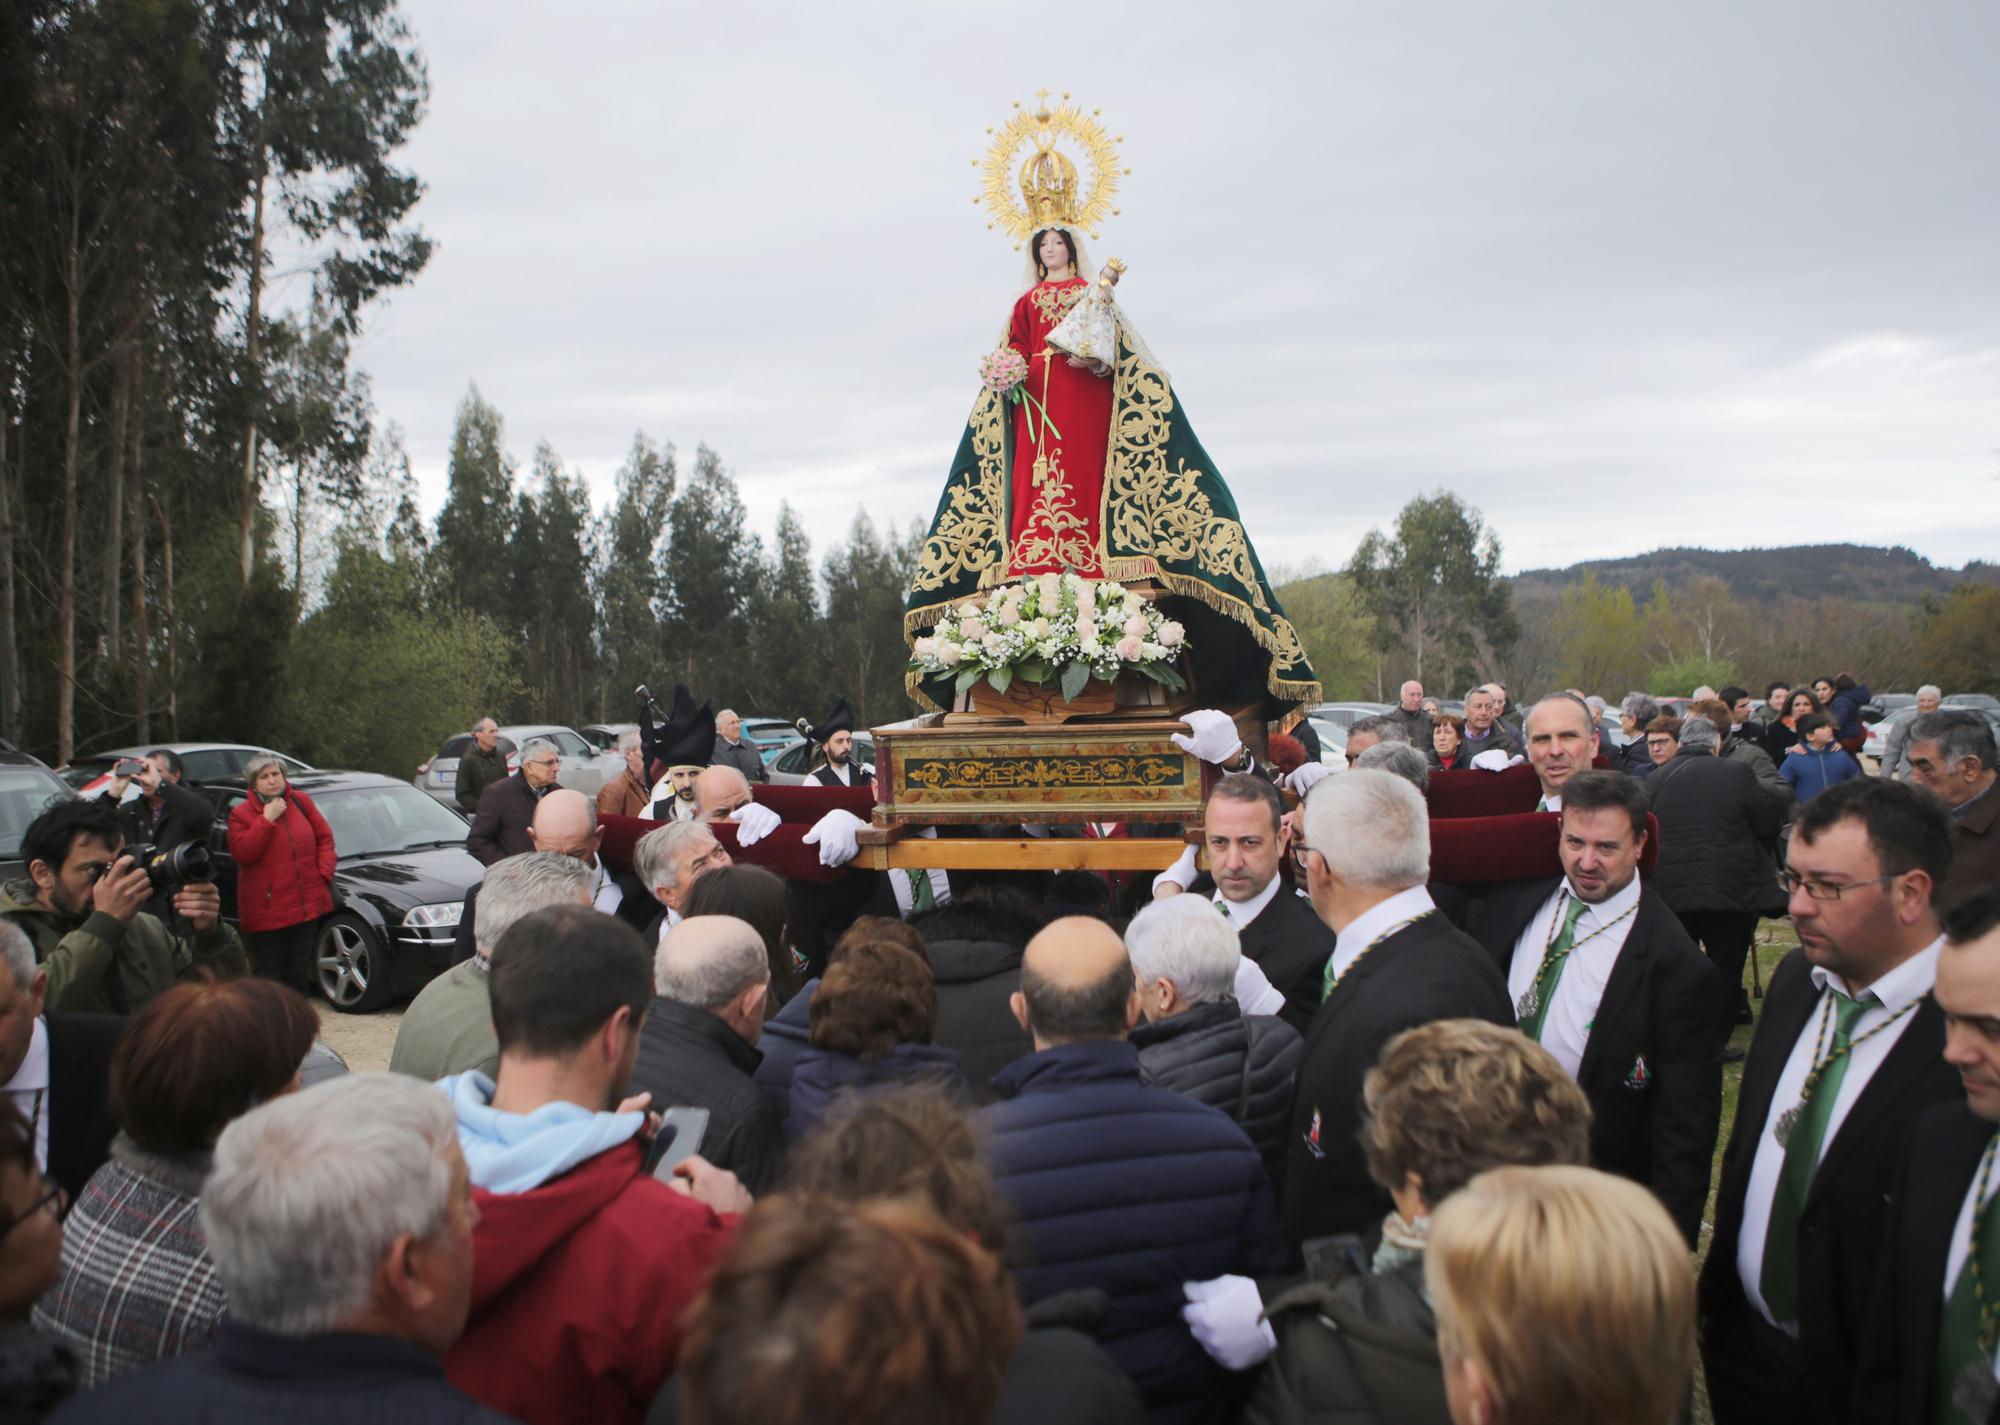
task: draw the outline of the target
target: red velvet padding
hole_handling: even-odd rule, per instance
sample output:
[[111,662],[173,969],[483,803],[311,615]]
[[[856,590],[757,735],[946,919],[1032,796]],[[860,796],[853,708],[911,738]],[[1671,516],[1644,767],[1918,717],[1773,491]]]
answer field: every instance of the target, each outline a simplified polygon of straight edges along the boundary
[[[1431,820],[1431,880],[1452,884],[1485,884],[1542,879],[1562,874],[1558,845],[1561,814],[1531,812],[1526,814]],[[1639,862],[1641,876],[1650,875],[1657,864],[1660,834],[1657,820],[1648,812],[1647,821],[1648,840]],[[1474,773],[1485,777],[1505,774]]]

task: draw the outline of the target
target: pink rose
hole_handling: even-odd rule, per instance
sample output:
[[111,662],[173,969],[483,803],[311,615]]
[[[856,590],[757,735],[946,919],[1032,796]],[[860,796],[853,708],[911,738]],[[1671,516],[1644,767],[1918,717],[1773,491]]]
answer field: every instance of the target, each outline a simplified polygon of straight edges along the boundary
[[1182,624],[1177,621],[1170,620],[1163,623],[1159,633],[1159,643],[1168,648],[1178,647],[1185,637],[1185,630]]
[[963,620],[960,626],[960,636],[969,643],[978,643],[986,636],[985,624],[979,619],[970,617]]
[[915,641],[914,652],[918,658],[927,660],[932,658],[936,651],[938,641],[933,637],[921,637]]
[[1133,638],[1142,638],[1147,632],[1147,626],[1143,615],[1134,613],[1124,621],[1123,630],[1124,634]]
[[1021,617],[1018,605],[1010,601],[1001,605],[997,615],[997,621],[1001,627],[1006,628],[1012,627],[1019,623]]
[[1138,661],[1141,653],[1141,640],[1137,635],[1128,634],[1117,643],[1114,651],[1120,659],[1128,661]]
[[1090,643],[1098,638],[1098,628],[1095,620],[1088,617],[1079,617],[1076,624],[1076,635],[1079,643]]

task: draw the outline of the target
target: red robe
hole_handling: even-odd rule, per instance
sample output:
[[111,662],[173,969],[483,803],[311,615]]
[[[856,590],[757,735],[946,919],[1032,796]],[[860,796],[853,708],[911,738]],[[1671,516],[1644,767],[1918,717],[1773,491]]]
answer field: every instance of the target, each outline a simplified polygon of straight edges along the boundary
[[1086,279],[1038,283],[1016,301],[1006,342],[1029,363],[1024,389],[1046,408],[1047,427],[1035,405],[1024,402],[1014,407],[1014,448],[1010,487],[1011,577],[1071,569],[1093,578],[1103,576],[1103,490],[1113,404],[1112,380],[1071,364],[1066,354],[1050,349],[1046,339],[1090,288]]

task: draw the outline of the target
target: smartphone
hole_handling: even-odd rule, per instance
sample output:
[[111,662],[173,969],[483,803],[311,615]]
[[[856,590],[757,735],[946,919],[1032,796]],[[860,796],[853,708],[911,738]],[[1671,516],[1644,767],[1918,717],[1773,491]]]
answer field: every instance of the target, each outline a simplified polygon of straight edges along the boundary
[[662,1181],[672,1181],[676,1166],[698,1153],[710,1118],[709,1109],[690,1106],[675,1106],[662,1111],[662,1127],[655,1139],[653,1176]]
[[145,770],[145,764],[143,759],[131,758],[117,760],[112,774],[115,778],[128,779],[135,777]]

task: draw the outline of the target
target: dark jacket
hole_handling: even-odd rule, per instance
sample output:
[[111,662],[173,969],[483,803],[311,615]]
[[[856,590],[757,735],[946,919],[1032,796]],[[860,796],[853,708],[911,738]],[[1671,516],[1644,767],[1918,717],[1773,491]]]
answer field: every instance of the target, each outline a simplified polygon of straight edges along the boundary
[[133,800],[116,802],[113,807],[128,844],[148,844],[164,849],[191,842],[206,842],[215,819],[215,807],[207,797],[187,786],[164,780],[159,785],[161,805],[156,814],[143,796]]
[[1197,1006],[1170,1018],[1136,1026],[1129,1037],[1138,1048],[1142,1079],[1225,1112],[1250,1135],[1275,1183],[1282,1168],[1284,1135],[1303,1041],[1297,1031],[1276,1016],[1244,1015],[1233,997]]
[[22,929],[33,944],[37,963],[47,971],[46,1011],[52,1014],[89,1013],[130,1014],[170,985],[208,969],[225,978],[250,972],[248,959],[238,934],[220,919],[210,931],[174,930],[142,910],[129,923],[93,909],[80,916],[67,916],[36,901],[34,882],[24,879],[0,885],[0,913]]
[[254,795],[238,803],[228,819],[228,845],[238,871],[236,906],[242,930],[252,933],[275,930],[316,921],[333,911],[332,882],[338,855],[332,830],[307,794],[290,787],[282,794],[286,809],[274,823],[264,815],[264,804]]
[[1622,771],[1641,779],[1649,778],[1655,769],[1643,730],[1620,748],[1604,750],[1613,769]]
[[751,1077],[763,1057],[728,1025],[708,1011],[662,997],[654,997],[644,1023],[627,1093],[651,1092],[653,1111],[683,1105],[708,1109],[710,1118],[699,1148],[701,1157],[734,1173],[752,1194],[761,1194],[775,1181],[782,1159],[784,1142],[779,1118]]
[[[1963,1100],[1957,1071],[1943,1061],[1943,1017],[1934,1000],[1924,1000],[1824,1148],[1800,1217],[1798,1243],[1799,1361],[1807,1393],[1797,1418],[1818,1421],[1846,1419],[1855,1363],[1878,1284],[1874,1277],[1892,1193],[1914,1121],[1931,1104]],[[1809,1031],[1820,1002],[1803,950],[1794,950],[1773,973],[1743,1071],[1734,1126],[1721,1163],[1711,1242],[1699,1283],[1704,1356],[1754,1351],[1754,1323],[1763,1325],[1744,1292],[1736,1261],[1746,1195],[1757,1146],[1785,1106],[1773,1103],[1778,1078],[1800,1035]]]
[[283,1337],[226,1319],[212,1352],[175,1358],[116,1378],[71,1402],[50,1419],[65,1425],[121,1425],[142,1420],[151,1425],[261,1425],[278,1420],[294,1425],[505,1425],[509,1418],[477,1404],[450,1385],[438,1359],[414,1345],[381,1336],[330,1333],[301,1338]]
[[1464,733],[1459,759],[1462,765],[1469,766],[1473,758],[1485,751],[1499,749],[1511,756],[1523,754],[1523,747],[1515,728],[1503,721],[1496,720],[1483,736],[1474,734],[1468,727]]
[[1948,1258],[1964,1199],[1973,1185],[1996,1127],[1961,1102],[1946,1102],[1930,1108],[1917,1119],[1888,1208],[1875,1286],[1861,1338],[1854,1390],[1854,1420],[1899,1425],[1931,1425],[1930,1399],[1945,1298],[1954,1284],[1946,1278]]
[[481,796],[466,839],[466,850],[484,865],[490,866],[503,858],[533,850],[528,831],[541,795],[529,786],[523,773],[517,772],[487,787]]
[[486,789],[508,777],[506,754],[497,743],[492,753],[482,752],[475,742],[468,745],[460,760],[456,775],[454,796],[459,807],[469,816],[476,813],[481,798]]
[[817,978],[809,981],[782,1006],[778,1014],[767,1019],[758,1045],[762,1058],[753,1075],[756,1085],[769,1101],[781,1124],[790,1116],[792,1084],[798,1060],[810,1047],[810,1004],[819,982]]
[[1242,1417],[1244,1425],[1295,1425],[1334,1421],[1344,1425],[1451,1425],[1433,1311],[1424,1293],[1422,1260],[1387,1271],[1351,1277],[1336,1284],[1312,1282],[1294,1288],[1271,1300],[1266,1311],[1279,1343]]
[[1113,1305],[1098,1340],[1141,1389],[1152,1420],[1199,1420],[1219,1414],[1224,1374],[1195,1342],[1181,1316],[1183,1283],[1227,1274],[1268,1275],[1288,1265],[1262,1164],[1244,1132],[1219,1111],[1141,1082],[1137,1048],[1126,1041],[1050,1046],[1010,1065],[995,1082],[1005,1099],[980,1112],[998,1182],[1017,1212],[1032,1263],[1018,1272],[1024,1297],[1030,1303],[1072,1289],[1095,1286],[1109,1292]]
[[1399,704],[1384,716],[1401,726],[1406,733],[1411,744],[1420,750],[1431,749],[1434,722],[1431,715],[1421,710],[1411,712],[1404,709]]
[[[1241,953],[1258,967],[1287,1002],[1279,1014],[1303,1035],[1319,1005],[1326,963],[1336,944],[1334,932],[1321,921],[1309,901],[1282,880],[1277,893],[1256,918],[1247,924],[1232,923],[1238,931]],[[1212,877],[1202,872],[1185,893],[1212,899],[1217,891]]]
[[1778,774],[1794,790],[1798,804],[1803,805],[1834,786],[1865,775],[1853,756],[1836,744],[1825,749],[1804,748],[1784,754]]
[[1747,724],[1745,731],[1732,733],[1724,743],[1721,755],[1726,759],[1739,762],[1749,768],[1766,794],[1781,812],[1788,812],[1795,799],[1795,789],[1785,779],[1758,737],[1749,731]]
[[[1577,1077],[1593,1109],[1591,1135],[1593,1164],[1651,1187],[1693,1246],[1697,1242],[1708,1195],[1721,1111],[1721,1068],[1714,1026],[1722,1017],[1722,978],[1651,886],[1642,884],[1640,902],[1591,1026]],[[1553,878],[1471,889],[1462,926],[1490,952],[1507,978],[1522,934],[1562,881]]]
[[1865,739],[1867,730],[1862,721],[1861,711],[1872,699],[1872,692],[1866,684],[1858,684],[1849,689],[1835,692],[1826,709],[1827,715],[1835,723],[1836,741],[1845,742],[1856,739]]
[[1430,914],[1390,936],[1354,964],[1319,1009],[1305,1039],[1288,1133],[1286,1166],[1281,1195],[1287,1229],[1294,1244],[1338,1233],[1369,1233],[1376,1229],[1392,1205],[1387,1193],[1369,1176],[1359,1140],[1362,1080],[1389,1039],[1404,1030],[1446,1018],[1476,1018],[1511,1027],[1515,1021],[1505,983],[1485,949],[1438,914]]
[[1947,909],[1979,889],[2000,883],[2000,782],[1995,782],[1982,796],[1958,809],[1954,816],[1952,835],[1953,859],[1950,872],[1935,899],[1938,905]]
[[1651,884],[1676,912],[1700,911],[1779,912],[1783,898],[1775,883],[1775,864],[1768,846],[1783,818],[1748,767],[1704,751],[1683,751],[1655,771],[1646,788],[1660,829],[1659,857]]
[[866,1062],[852,1056],[808,1047],[798,1056],[790,1088],[790,1114],[783,1125],[786,1141],[795,1143],[808,1135],[843,1096],[887,1087],[923,1085],[939,1088],[955,1099],[969,1102],[972,1094],[954,1051],[938,1046],[902,1042],[880,1058]]
[[[645,936],[649,945],[657,942],[657,932],[651,933],[663,914],[662,907],[636,875],[611,868],[611,877],[623,894],[614,916]],[[475,883],[468,889],[454,935],[452,960],[456,963],[473,957],[477,949],[476,909],[481,883]]]
[[757,747],[747,737],[733,745],[717,735],[709,765],[736,767],[753,784],[766,782],[769,777]]
[[1010,997],[1019,987],[1022,950],[1018,946],[991,940],[941,939],[927,942],[937,990],[938,1020],[934,1043],[956,1052],[977,1103],[988,1103],[995,1098],[990,1082],[1004,1067],[1033,1051],[1032,1039],[1013,1016]]
[[0,1327],[0,1425],[35,1425],[78,1389],[79,1369],[75,1354],[67,1342],[26,1325]]
[[108,1104],[108,1071],[110,1059],[125,1022],[120,1016],[93,1014],[55,1014],[44,1017],[49,1046],[49,1087],[47,1100],[49,1176],[75,1200],[91,1176],[106,1161],[117,1126]]

